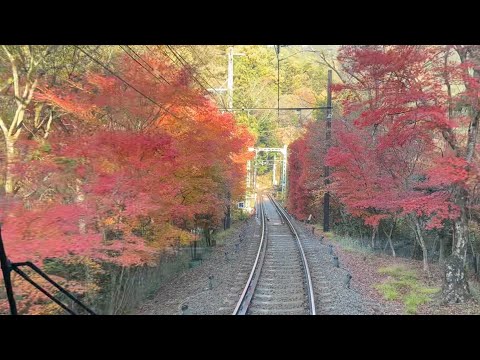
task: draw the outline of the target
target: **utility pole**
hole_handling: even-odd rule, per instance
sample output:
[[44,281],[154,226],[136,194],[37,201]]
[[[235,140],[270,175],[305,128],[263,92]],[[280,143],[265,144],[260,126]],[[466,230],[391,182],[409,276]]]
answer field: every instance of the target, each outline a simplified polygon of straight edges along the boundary
[[[331,130],[332,108],[332,97],[331,92],[332,74],[332,70],[328,70],[327,95],[326,125],[326,154],[330,148],[331,138]],[[324,214],[323,231],[326,232],[330,231],[330,195],[327,190],[324,195]],[[326,165],[324,165],[324,182],[326,188],[329,183],[329,167]]]
[[227,83],[227,93],[229,98],[228,101],[228,108],[230,112],[234,108],[233,104],[233,100],[234,78],[234,56],[242,56],[246,55],[244,53],[240,53],[234,54],[234,47],[232,46],[228,48],[228,62]]
[[[233,46],[229,47],[228,51],[227,86],[228,104],[228,108],[231,112],[233,108],[233,50]],[[230,228],[231,220],[231,205],[230,207],[231,199],[231,195],[229,190],[227,194],[227,199],[228,203],[225,215],[224,230]]]
[[[227,83],[227,93],[229,98],[228,101],[228,107],[229,111],[233,111],[233,95],[234,73],[234,66],[233,62],[234,58],[234,55],[244,55],[242,54],[234,54],[234,49],[232,45],[228,50],[228,60]],[[226,214],[225,225],[225,229],[230,228],[231,220],[231,211],[230,207],[231,197],[230,191],[228,191],[228,202]]]
[[257,151],[255,151],[254,165],[253,180],[253,184],[254,192],[256,192],[257,186],[257,155]]
[[218,93],[227,91],[228,101],[228,111],[232,111],[234,107],[233,104],[233,100],[234,78],[234,56],[242,56],[246,54],[242,53],[234,54],[234,47],[232,46],[228,48],[227,54],[228,58],[227,75],[227,88],[216,88],[208,89],[209,91]]
[[283,198],[284,200],[286,195],[287,177],[287,160],[288,150],[287,145],[284,145],[282,153],[283,153],[282,170],[281,190],[282,192]]
[[272,181],[273,186],[276,186],[277,185],[276,176],[276,156],[274,153],[273,169],[273,183]]
[[278,106],[277,115],[277,121],[279,121],[279,117],[280,105],[279,100],[280,102],[280,54],[280,45],[278,45],[276,46],[277,64],[277,108]]
[[228,65],[227,86],[227,92],[229,97],[228,101],[228,105],[230,112],[232,108],[233,109],[233,59],[233,52],[234,48],[233,47],[229,47],[228,52]]

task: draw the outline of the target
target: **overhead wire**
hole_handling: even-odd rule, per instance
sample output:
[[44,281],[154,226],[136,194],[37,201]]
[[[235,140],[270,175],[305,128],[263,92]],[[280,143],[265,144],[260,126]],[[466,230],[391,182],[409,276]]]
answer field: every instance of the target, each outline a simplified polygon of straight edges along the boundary
[[[194,76],[192,71],[191,70],[191,65],[177,52],[169,45],[166,45],[169,50],[171,51],[183,68],[187,69],[194,80],[204,89],[209,93],[210,91]],[[218,109],[220,110],[224,110],[228,111],[228,109],[221,94],[205,80],[198,75],[199,79],[200,78],[219,96],[224,107],[223,109]],[[167,56],[173,61],[176,63],[167,53],[162,50],[165,54]]]
[[[199,59],[200,61],[205,67],[208,73],[216,80],[220,83],[220,82],[216,76],[212,74],[206,65],[204,61],[200,58],[198,54],[194,48],[194,46],[190,45],[189,47],[193,50]],[[227,91],[227,96],[232,100],[232,104],[234,100],[232,95],[230,95]],[[223,110],[229,110],[229,108],[225,107],[225,109],[220,109]],[[214,88],[213,90],[218,94],[218,93]],[[243,102],[241,103],[244,105],[245,105]],[[223,104],[223,101],[222,102]]]
[[77,48],[93,61],[102,67],[120,80],[125,84],[141,95],[147,99],[151,102],[159,107],[162,107],[156,101],[152,99],[148,96],[143,93],[135,87],[129,83],[103,63],[88,53],[82,48],[80,46],[74,45]]
[[127,51],[121,46],[123,45],[119,45],[126,54],[141,66],[148,72],[153,76],[160,81],[162,81],[169,85],[173,85],[166,79],[161,75],[157,75],[150,71],[155,69],[145,60],[132,49],[127,45],[125,46],[133,53],[148,66],[151,68],[149,69],[147,68],[143,65],[137,60]]
[[[222,86],[222,82],[209,70],[208,66],[199,55],[195,48],[195,46],[191,45],[189,45],[189,47],[192,51],[194,53],[205,68],[208,73],[217,81],[220,86]],[[224,80],[223,85],[225,82]]]
[[[190,64],[186,63],[186,64],[183,63],[179,60],[175,60],[165,51],[158,45],[155,46],[172,62],[172,64],[178,65],[179,61],[180,63],[180,67],[187,70],[194,81],[202,88],[208,93],[210,93],[210,92],[193,74],[193,73],[190,68]],[[226,107],[226,105],[222,97],[220,97],[223,106]],[[148,51],[152,52],[152,51],[146,44],[145,47]],[[214,91],[219,95],[221,95],[213,88],[211,89]],[[212,86],[211,85],[207,83],[203,78],[202,81],[203,79],[208,86]]]
[[[174,85],[170,82],[163,76],[159,74],[158,76],[144,66],[137,60],[127,51],[123,48],[121,49],[138,64],[144,69],[150,73],[150,75],[154,76],[157,80],[162,81],[171,86],[173,86]],[[138,57],[139,61],[140,60],[153,70],[154,70],[154,67],[148,62],[139,54],[132,49],[132,48],[127,45],[126,46],[127,48]],[[157,114],[152,120],[146,127],[150,126],[155,120],[155,118],[159,115]],[[176,105],[171,103],[170,107],[166,106],[165,109],[169,109]],[[145,46],[146,49],[151,52],[149,48]],[[180,97],[184,99],[185,101],[185,97]],[[122,47],[121,44],[120,47]]]
[[133,89],[136,92],[160,108],[179,120],[183,120],[171,112],[163,106],[159,104],[154,100],[148,96],[146,95],[116,73],[107,66],[87,52],[82,48],[80,46],[74,45],[77,48],[82,52],[88,57],[116,77],[126,85]]
[[[190,67],[192,66],[180,55],[176,53],[170,45],[166,45],[167,47],[177,59],[180,63],[184,69],[185,68],[188,71],[194,80],[195,81],[208,93],[210,92],[197,78],[193,73]],[[206,80],[205,82],[209,87],[213,89],[213,88]],[[165,51],[164,53],[173,61],[174,61]]]

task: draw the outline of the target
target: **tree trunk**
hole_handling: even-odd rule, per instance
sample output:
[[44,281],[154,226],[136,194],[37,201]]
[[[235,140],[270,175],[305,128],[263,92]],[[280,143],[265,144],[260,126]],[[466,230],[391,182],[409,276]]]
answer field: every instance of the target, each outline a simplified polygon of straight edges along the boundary
[[[93,273],[92,274],[91,262],[87,261],[86,260],[84,264],[85,268],[85,281],[87,285],[88,289],[92,289],[95,288],[95,277]],[[95,290],[91,290],[87,290],[85,294],[85,302],[88,304],[93,304],[95,299]]]
[[423,262],[423,270],[429,273],[428,258],[428,251],[423,237],[419,220],[416,216],[414,222],[415,226],[415,230],[418,241],[420,246],[422,250]]
[[423,239],[423,237],[424,236],[420,235],[420,245],[422,250],[423,262],[423,270],[428,273],[429,272],[428,257],[428,251]]
[[6,135],[5,140],[6,150],[5,154],[6,158],[5,181],[5,186],[4,184],[6,194],[14,194],[15,184],[13,173],[13,168],[15,161],[15,139],[14,139]]
[[468,285],[464,263],[465,252],[468,239],[468,219],[466,211],[467,190],[461,189],[457,197],[457,204],[460,208],[460,217],[454,223],[454,235],[456,239],[455,246],[453,250],[453,254],[447,259],[445,267],[444,281],[442,293],[444,303],[462,303],[471,297]]
[[416,254],[417,240],[416,230],[415,232],[414,241],[412,253],[412,259],[414,259]]
[[118,305],[120,294],[122,293],[123,281],[125,271],[125,267],[121,265],[121,269],[120,276],[118,279],[118,281],[114,290],[113,305],[113,315],[117,314]]
[[392,223],[392,225],[389,232],[387,233],[384,229],[384,233],[387,235],[388,243],[390,246],[392,252],[392,256],[395,257],[396,257],[396,255],[392,240],[392,236],[393,232],[394,229],[396,224],[396,220],[395,219]]
[[371,242],[372,250],[375,250],[375,238],[377,230],[377,229],[378,228],[374,227],[372,233]]
[[229,229],[231,226],[231,208],[230,203],[227,207],[226,220],[226,229]]
[[204,235],[206,243],[206,244],[209,248],[211,245],[211,241],[210,232],[208,227],[204,227]]
[[453,222],[452,227],[453,227],[452,236],[452,242],[451,251],[451,255],[453,255],[455,248],[456,241],[455,243],[456,236],[455,231],[455,225]]
[[115,300],[115,294],[117,279],[117,272],[115,269],[109,273],[111,274],[110,281],[110,299],[107,305],[106,315],[113,315],[114,311]]
[[445,260],[445,240],[442,235],[439,239],[440,244],[439,255],[439,262],[440,264],[444,264]]
[[473,259],[474,263],[474,271],[476,275],[478,275],[480,271],[479,267],[480,263],[480,255],[478,254],[476,254]]
[[391,236],[391,233],[389,237],[388,238],[388,239],[392,253],[392,256],[395,257],[396,257],[396,253],[394,248]]
[[[77,203],[81,203],[84,201],[85,197],[84,193],[82,191],[81,186],[82,182],[80,179],[76,179],[75,190],[76,190],[75,201]],[[85,234],[86,232],[86,223],[85,219],[81,218],[80,218],[78,222],[78,226],[80,234]]]
[[383,253],[387,254],[386,253],[386,249],[389,244],[388,239],[385,240],[385,245],[383,251]]
[[[13,93],[16,105],[16,110],[13,116],[9,122],[9,129],[6,124],[0,116],[0,127],[4,135],[6,147],[6,161],[5,182],[4,186],[6,195],[15,193],[15,180],[13,174],[13,167],[15,159],[15,143],[21,132],[26,109],[32,101],[38,78],[35,74],[38,74],[36,67],[48,52],[44,53],[35,59],[31,52],[29,46],[20,46],[16,49],[22,51],[20,55],[14,55],[7,47],[2,46],[3,51],[10,62],[13,85]],[[19,73],[19,68],[24,68],[28,68],[27,74]]]
[[434,240],[431,251],[432,257],[432,262],[434,262],[435,252],[436,254],[436,248],[439,236],[437,235]]

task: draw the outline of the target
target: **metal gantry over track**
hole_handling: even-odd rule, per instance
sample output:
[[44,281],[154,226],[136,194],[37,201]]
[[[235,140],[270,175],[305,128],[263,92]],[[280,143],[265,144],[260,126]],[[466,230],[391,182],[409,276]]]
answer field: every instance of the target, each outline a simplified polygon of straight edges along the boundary
[[[253,187],[254,191],[256,188],[256,180],[257,166],[262,163],[258,158],[258,154],[261,152],[280,152],[283,156],[281,161],[282,163],[281,182],[281,190],[284,195],[287,183],[287,163],[288,149],[286,144],[283,148],[249,148],[249,151],[255,152],[255,157],[253,161],[253,175],[252,172],[252,161],[248,159],[247,166],[247,188]],[[273,165],[273,185],[276,182],[275,177],[276,164],[274,160]]]

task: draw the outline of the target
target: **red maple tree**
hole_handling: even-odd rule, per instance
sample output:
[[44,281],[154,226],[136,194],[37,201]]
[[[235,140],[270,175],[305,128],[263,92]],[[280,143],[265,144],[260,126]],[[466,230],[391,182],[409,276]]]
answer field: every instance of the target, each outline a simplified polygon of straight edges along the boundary
[[48,138],[39,140],[20,139],[14,173],[18,180],[19,190],[16,195],[6,198],[1,207],[3,235],[9,256],[15,261],[32,260],[39,262],[47,258],[67,258],[73,256],[85,256],[98,261],[114,262],[126,267],[148,263],[170,244],[189,241],[192,228],[201,227],[207,231],[218,226],[231,202],[243,197],[248,147],[253,146],[253,138],[246,128],[238,125],[231,114],[223,113],[194,86],[189,70],[176,68],[157,52],[145,54],[144,59],[149,63],[155,76],[141,68],[130,57],[119,55],[111,61],[115,75],[101,69],[88,72],[69,81],[68,86],[50,88],[40,83],[35,99],[54,107],[64,120],[64,127],[52,132]]
[[[333,186],[347,204],[365,206],[374,211],[384,212],[386,208],[397,209],[411,220],[417,238],[424,251],[424,267],[427,268],[426,250],[422,237],[422,230],[442,226],[444,219],[454,220],[457,241],[454,253],[447,265],[444,290],[445,301],[462,301],[468,297],[468,290],[462,265],[468,224],[467,214],[471,199],[472,185],[478,177],[478,168],[474,163],[474,152],[478,130],[479,109],[478,104],[478,80],[470,70],[476,66],[470,60],[475,58],[474,47],[414,46],[345,46],[340,49],[339,60],[350,81],[336,87],[345,94],[344,107],[346,117],[353,120],[353,127],[347,128],[347,136],[339,136],[340,144],[331,150],[328,161],[335,169],[332,176],[337,180]],[[351,195],[357,191],[347,189],[358,176],[364,178],[363,192],[367,193],[366,202],[352,203]],[[452,94],[452,85],[461,87],[457,94]],[[462,114],[461,109],[469,109],[469,115]],[[350,175],[341,167],[349,168]],[[356,186],[363,182],[358,179]],[[460,60],[454,58],[456,54]]]

